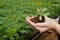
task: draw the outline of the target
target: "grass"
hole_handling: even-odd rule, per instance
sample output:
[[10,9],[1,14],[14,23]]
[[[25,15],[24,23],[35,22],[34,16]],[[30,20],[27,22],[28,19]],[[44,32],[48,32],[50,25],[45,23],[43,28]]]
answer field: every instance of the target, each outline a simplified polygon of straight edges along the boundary
[[[45,6],[47,5],[51,6],[49,5],[52,1],[53,2],[57,0],[51,0],[53,1],[47,0],[0,0],[0,40],[28,40],[24,38],[26,38],[30,36],[34,31],[29,27],[31,26],[28,26],[25,22],[25,17],[28,16],[32,16],[37,14],[37,8],[43,7],[47,7]],[[58,0],[58,1],[59,1],[60,0]]]

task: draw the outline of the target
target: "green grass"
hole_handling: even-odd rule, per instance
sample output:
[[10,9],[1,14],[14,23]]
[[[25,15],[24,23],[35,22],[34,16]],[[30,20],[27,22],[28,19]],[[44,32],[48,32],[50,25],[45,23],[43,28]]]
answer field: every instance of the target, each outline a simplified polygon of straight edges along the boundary
[[[32,16],[37,14],[37,8],[42,8],[40,7],[44,8],[48,6],[49,8],[49,12],[53,12],[52,11],[54,12],[53,13],[58,13],[59,12],[55,12],[53,10],[51,11],[51,8],[50,7],[52,2],[57,1],[55,0],[51,0],[53,1],[47,0],[0,0],[0,40],[28,40],[24,38],[26,38],[30,36],[34,31],[30,28],[30,26],[25,23],[25,17],[28,16]],[[58,5],[56,6],[59,6],[54,9],[58,8],[59,10],[60,6],[59,7],[60,4]],[[60,0],[58,0],[58,1],[59,1]],[[57,15],[58,15],[59,14],[57,14]]]

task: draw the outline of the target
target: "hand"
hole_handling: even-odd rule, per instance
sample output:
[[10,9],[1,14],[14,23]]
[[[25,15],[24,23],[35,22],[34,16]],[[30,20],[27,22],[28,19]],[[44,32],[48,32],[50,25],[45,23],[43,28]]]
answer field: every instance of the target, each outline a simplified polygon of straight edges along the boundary
[[46,16],[45,17],[45,22],[41,23],[34,23],[31,21],[30,21],[32,17],[26,17],[26,22],[34,28],[41,32],[47,31],[49,29],[55,29],[56,22],[57,24],[58,22],[54,19],[52,19]]

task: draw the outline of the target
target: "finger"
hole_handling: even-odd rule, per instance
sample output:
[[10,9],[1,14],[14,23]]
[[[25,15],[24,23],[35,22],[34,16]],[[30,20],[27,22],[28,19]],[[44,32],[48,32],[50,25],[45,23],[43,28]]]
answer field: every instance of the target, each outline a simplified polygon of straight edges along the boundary
[[31,19],[31,17],[27,16],[26,19]]
[[35,23],[29,20],[27,21],[29,25],[30,23],[31,26],[35,26]]
[[45,22],[43,23],[36,23],[35,26],[39,26],[37,27],[44,26],[42,27],[47,26],[47,23]]
[[30,18],[31,17],[27,16],[25,21],[26,21],[27,24],[29,19],[30,21]]
[[32,18],[31,16],[31,19],[35,17],[34,15]]

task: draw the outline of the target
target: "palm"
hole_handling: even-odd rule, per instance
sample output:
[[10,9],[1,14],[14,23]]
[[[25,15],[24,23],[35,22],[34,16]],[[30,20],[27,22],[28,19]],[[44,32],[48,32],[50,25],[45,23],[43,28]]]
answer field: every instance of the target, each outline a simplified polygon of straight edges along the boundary
[[41,32],[47,31],[48,29],[48,27],[40,27],[36,26],[35,29]]

